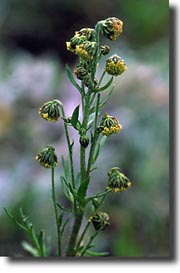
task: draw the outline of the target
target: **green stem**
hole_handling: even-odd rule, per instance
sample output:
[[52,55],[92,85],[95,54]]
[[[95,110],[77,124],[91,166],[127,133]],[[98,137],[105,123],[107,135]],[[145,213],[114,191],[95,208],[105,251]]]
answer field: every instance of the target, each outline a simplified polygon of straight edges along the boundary
[[100,101],[100,95],[98,92],[96,107],[95,117],[94,126],[94,132],[93,141],[91,145],[89,156],[87,169],[87,173],[89,174],[91,167],[93,159],[94,153],[94,152],[96,145],[99,134],[98,135],[96,131],[97,127],[98,117],[98,113]]
[[91,243],[96,236],[98,235],[99,231],[99,230],[95,232],[94,235],[91,236],[89,241],[87,245],[86,244],[86,248],[85,246],[82,252],[81,255],[82,256],[83,256],[88,248],[90,247]]
[[75,247],[77,236],[79,232],[81,224],[83,217],[84,211],[79,209],[75,216],[74,224],[72,230],[71,235],[69,241],[68,247],[66,253],[67,256],[74,256],[75,254]]
[[[91,65],[91,80],[89,88],[88,87],[88,92],[84,95],[83,96],[84,98],[83,103],[84,101],[83,110],[83,118],[82,127],[86,133],[87,129],[87,126],[89,118],[90,112],[90,106],[91,96],[93,89],[93,84],[95,76],[97,64],[98,56],[98,49],[97,51],[93,61]],[[75,212],[75,218],[71,234],[68,245],[66,254],[68,255],[66,256],[71,256],[75,255],[75,245],[81,225],[84,214],[85,204],[86,203],[79,205]],[[86,171],[86,150],[85,148],[81,146],[80,151],[80,165],[81,183],[82,183],[86,180],[90,173]],[[96,27],[96,32],[97,30],[96,37],[96,41],[99,46],[99,27]],[[86,195],[86,190],[84,196],[82,196],[82,200],[85,195]]]
[[54,174],[54,169],[53,167],[51,172],[52,188],[52,196],[54,211],[56,223],[57,232],[58,240],[58,256],[61,256],[61,236],[60,227],[58,221],[58,215],[57,204],[55,190]]
[[[70,161],[71,175],[72,185],[74,189],[75,187],[75,181],[74,174],[73,159],[73,153],[71,144],[69,136],[68,128],[66,123],[64,121],[64,125],[66,137],[68,146]],[[64,109],[62,105],[61,107],[62,112],[62,116],[65,120],[65,117],[66,119]]]
[[83,239],[88,228],[90,224],[90,222],[88,221],[80,237],[76,247],[76,252],[78,252],[78,249]]

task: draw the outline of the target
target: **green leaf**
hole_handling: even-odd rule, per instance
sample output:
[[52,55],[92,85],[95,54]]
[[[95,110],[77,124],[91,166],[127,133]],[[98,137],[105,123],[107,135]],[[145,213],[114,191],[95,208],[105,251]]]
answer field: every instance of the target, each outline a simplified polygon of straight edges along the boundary
[[92,257],[99,256],[107,256],[110,254],[107,252],[96,252],[88,250],[84,253],[88,256],[94,256]]
[[65,178],[62,176],[60,177],[61,179],[62,184],[65,184],[66,186],[66,190],[64,187],[64,192],[69,201],[72,203],[74,202],[74,198],[77,198],[77,192],[72,188],[71,184],[67,182]]
[[79,105],[74,109],[71,119],[71,123],[73,127],[77,130],[80,130],[81,126],[81,125],[78,119],[79,115]]
[[74,78],[70,68],[67,64],[66,67],[66,69],[67,75],[70,81],[76,88],[81,94],[81,91],[82,93],[81,88],[77,83]]
[[71,212],[71,210],[66,208],[60,204],[58,203],[57,202],[57,206],[62,210],[66,212]]
[[97,149],[95,151],[93,159],[93,163],[95,163],[100,153],[100,151],[101,151],[104,144],[107,138],[107,136],[103,136],[99,142],[98,145]]
[[28,230],[25,225],[20,223],[15,217],[8,212],[6,208],[3,208],[7,216],[17,225],[26,232],[28,232]]
[[25,250],[35,257],[39,257],[39,254],[37,249],[32,246],[32,245],[25,241],[22,241],[21,244],[24,250]]
[[88,183],[88,178],[86,178],[80,185],[78,189],[77,196],[77,198],[79,202],[82,202],[86,199],[84,197],[87,189]]
[[111,79],[102,87],[97,88],[96,91],[99,92],[106,90],[111,84],[113,80],[113,77],[111,77]]
[[107,103],[114,89],[115,85],[113,85],[110,91],[106,97],[100,104],[100,109]]
[[68,217],[62,226],[61,231],[61,235],[62,235],[66,226],[71,218],[70,216],[69,219]]
[[106,195],[112,191],[110,190],[108,190],[102,193],[97,194],[86,198],[87,203],[88,202],[95,199]]
[[44,252],[44,245],[43,241],[44,237],[44,231],[42,230],[41,229],[38,236],[38,240],[39,246],[42,252]]

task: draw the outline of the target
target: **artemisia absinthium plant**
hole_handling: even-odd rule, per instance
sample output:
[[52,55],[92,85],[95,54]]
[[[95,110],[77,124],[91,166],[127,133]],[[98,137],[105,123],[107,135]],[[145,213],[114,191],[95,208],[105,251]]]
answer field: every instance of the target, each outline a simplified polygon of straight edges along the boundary
[[[98,157],[106,138],[121,131],[122,127],[117,118],[106,113],[101,116],[102,108],[108,101],[114,87],[113,82],[113,78],[118,76],[125,72],[127,68],[122,58],[115,54],[106,59],[104,69],[99,79],[96,78],[96,71],[100,60],[105,58],[104,56],[110,53],[109,46],[100,44],[100,35],[104,35],[109,40],[114,41],[119,37],[122,31],[123,23],[119,18],[111,17],[97,23],[95,28],[84,28],[75,32],[74,36],[66,43],[67,49],[72,53],[77,55],[79,61],[73,73],[67,64],[66,68],[67,76],[72,84],[77,90],[81,98],[81,108],[79,104],[72,112],[70,117],[66,116],[62,102],[56,99],[44,103],[39,109],[39,113],[42,118],[50,122],[57,122],[60,118],[60,122],[64,124],[65,133],[67,141],[68,155],[67,161],[61,155],[64,172],[61,176],[61,181],[65,196],[68,200],[70,209],[65,207],[57,202],[54,177],[54,172],[58,162],[58,157],[55,151],[55,148],[49,145],[40,152],[35,158],[43,167],[51,169],[52,197],[57,233],[57,256],[99,256],[108,255],[105,253],[97,253],[92,251],[92,241],[98,233],[103,231],[109,226],[110,220],[108,213],[100,210],[100,207],[109,193],[115,193],[127,190],[131,185],[129,179],[121,172],[119,167],[114,167],[109,170],[107,174],[107,181],[104,192],[96,194],[92,196],[87,196],[87,191],[91,178],[91,174],[94,169],[94,165]],[[29,234],[32,240],[33,246],[26,243],[23,244],[25,248],[35,256],[44,256],[48,255],[48,249],[44,242],[43,231],[38,234],[36,234],[31,223],[21,210],[22,223],[20,222],[6,211],[6,213],[21,227]],[[80,151],[79,155],[80,167],[79,171],[74,170],[73,159],[74,161],[73,148],[74,143],[71,139],[69,133],[69,125],[79,132],[79,141]],[[62,245],[64,231],[68,224],[71,224],[71,232],[67,241]],[[90,225],[94,228],[94,232],[90,237],[86,238],[87,231]],[[102,85],[103,80],[106,73],[110,75],[109,81]],[[102,99],[101,96],[102,92],[107,92],[106,97]],[[88,218],[82,231],[82,221]],[[79,119],[79,114],[80,108],[82,112],[82,120]]]

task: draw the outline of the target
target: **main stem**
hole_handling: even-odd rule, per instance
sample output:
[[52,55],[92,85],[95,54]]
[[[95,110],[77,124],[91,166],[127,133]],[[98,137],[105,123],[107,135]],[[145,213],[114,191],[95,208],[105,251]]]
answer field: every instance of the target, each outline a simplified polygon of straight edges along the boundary
[[57,204],[55,190],[54,174],[54,169],[53,167],[51,172],[52,188],[52,198],[54,210],[55,217],[56,223],[57,232],[58,242],[58,256],[61,256],[61,236],[60,227],[58,221],[58,215]]
[[[74,256],[75,254],[75,248],[76,242],[81,225],[84,213],[85,205],[85,201],[84,204],[80,204],[78,205],[80,206],[76,207],[74,224],[72,230],[66,254],[68,255],[66,256]],[[98,49],[91,64],[91,83],[87,93],[82,95],[85,96],[85,105],[83,105],[83,109],[84,115],[83,119],[82,126],[85,132],[87,131],[87,126],[89,118],[90,110],[90,105],[92,90],[92,88],[95,76],[97,64],[98,62]],[[86,170],[86,152],[85,148],[81,146],[80,151],[80,168],[81,180],[81,184],[87,179],[89,179],[89,171]],[[96,41],[99,47],[99,25],[97,24],[95,28],[96,32]],[[82,200],[86,195],[86,190],[85,192],[85,196],[82,196]]]
[[[75,214],[75,218],[68,246],[66,254],[68,255],[66,256],[74,256],[75,254],[75,246],[77,238],[81,225],[84,213],[85,205],[81,204],[80,206],[76,208]],[[85,148],[81,146],[80,147],[80,165],[81,171],[80,169],[81,179],[81,183],[83,183],[85,181],[86,177],[86,157]],[[86,104],[85,107],[83,123],[83,127],[85,130],[86,132],[89,115],[89,108],[90,94],[87,94]]]

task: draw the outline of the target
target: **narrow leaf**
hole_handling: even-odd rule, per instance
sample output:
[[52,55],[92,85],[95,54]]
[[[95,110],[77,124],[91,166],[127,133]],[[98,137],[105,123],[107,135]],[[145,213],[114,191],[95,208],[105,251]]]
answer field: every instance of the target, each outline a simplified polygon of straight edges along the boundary
[[102,108],[108,101],[114,89],[115,85],[113,85],[110,91],[107,96],[100,104],[100,108]]
[[77,90],[81,93],[81,88],[77,83],[74,78],[70,68],[67,64],[66,66],[66,69],[67,75],[71,83],[75,86]]
[[88,250],[84,253],[88,256],[94,256],[92,257],[99,256],[107,256],[110,254],[107,252],[96,252]]
[[66,212],[71,212],[71,210],[66,208],[60,204],[58,203],[57,202],[57,206],[62,210]]
[[82,202],[84,199],[85,194],[87,189],[88,183],[88,178],[86,178],[80,185],[78,189],[77,196],[78,201]]
[[4,208],[4,210],[6,214],[12,221],[26,232],[28,232],[28,229],[25,227],[27,226],[25,226],[18,221],[15,217],[8,212],[6,208]]
[[93,163],[95,163],[100,153],[100,151],[101,151],[104,144],[107,138],[106,136],[103,136],[99,142],[98,146],[94,154],[93,161]]
[[111,77],[111,79],[102,87],[97,88],[97,90],[95,91],[100,92],[106,90],[111,84],[113,80],[113,77]]
[[61,231],[61,236],[63,233],[65,228],[69,221],[71,217],[69,217],[69,219],[68,217],[62,226]]
[[42,251],[43,253],[44,251],[44,245],[43,241],[44,237],[44,231],[42,230],[40,230],[38,237],[39,246]]
[[78,119],[79,115],[79,104],[74,110],[71,118],[71,123],[72,125],[75,129],[79,130],[81,126],[80,127],[80,123]]
[[37,249],[32,246],[32,245],[25,241],[22,241],[21,244],[24,250],[25,250],[31,254],[31,255],[35,257],[39,257],[39,254]]

